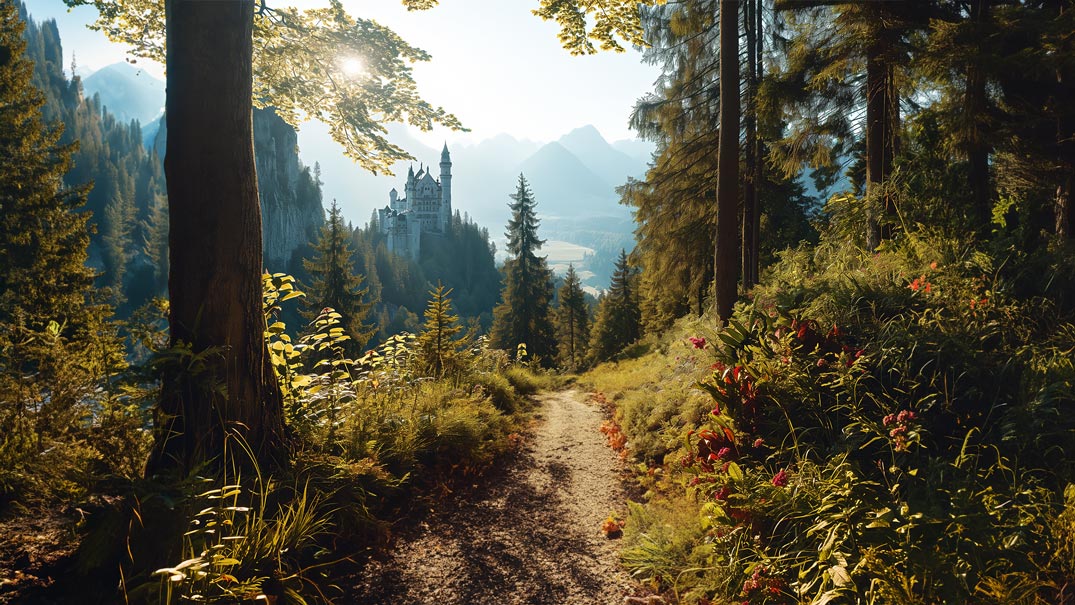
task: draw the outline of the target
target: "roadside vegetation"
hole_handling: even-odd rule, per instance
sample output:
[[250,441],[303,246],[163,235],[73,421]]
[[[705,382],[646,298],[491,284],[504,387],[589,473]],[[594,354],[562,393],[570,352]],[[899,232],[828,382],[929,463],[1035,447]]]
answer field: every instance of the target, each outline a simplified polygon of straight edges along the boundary
[[936,230],[914,229],[872,254],[848,243],[833,202],[834,220],[824,229],[820,244],[784,251],[721,331],[707,318],[683,318],[661,337],[648,337],[636,357],[602,365],[580,378],[613,406],[640,483],[648,490],[644,502],[630,504],[623,561],[636,578],[684,603],[1069,603],[1075,538],[1075,327],[1071,297],[1072,257],[1062,251],[1029,257],[1012,248],[977,246]]

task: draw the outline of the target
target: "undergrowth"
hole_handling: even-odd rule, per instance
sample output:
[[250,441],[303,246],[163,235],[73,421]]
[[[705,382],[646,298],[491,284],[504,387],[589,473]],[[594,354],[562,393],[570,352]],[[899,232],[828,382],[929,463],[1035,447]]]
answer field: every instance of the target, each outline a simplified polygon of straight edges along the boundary
[[[630,507],[623,560],[634,576],[684,603],[1072,603],[1075,478],[1075,325],[1062,297],[1053,296],[1046,278],[1038,291],[1006,269],[1004,258],[934,233],[912,232],[872,255],[825,238],[818,247],[787,251],[722,331],[707,320],[682,319],[646,357],[598,367],[581,379],[613,401],[648,500]],[[1063,255],[1056,255],[1052,270],[1064,273]]]

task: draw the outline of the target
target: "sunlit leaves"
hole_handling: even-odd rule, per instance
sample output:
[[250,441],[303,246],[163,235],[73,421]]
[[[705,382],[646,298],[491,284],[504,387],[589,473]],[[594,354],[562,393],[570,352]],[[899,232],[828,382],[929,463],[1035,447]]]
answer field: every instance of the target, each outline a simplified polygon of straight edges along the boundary
[[[430,60],[429,54],[407,43],[391,30],[373,21],[349,16],[338,0],[332,0],[327,8],[301,10],[291,7],[273,7],[263,3],[255,14],[253,102],[256,107],[275,107],[278,115],[294,127],[309,119],[324,121],[347,154],[362,167],[373,172],[388,172],[394,162],[411,157],[405,150],[387,141],[385,123],[402,121],[425,131],[438,124],[455,130],[463,127],[456,117],[420,98],[412,72],[413,63]],[[132,55],[164,62],[165,29],[164,0],[66,0],[69,5],[92,4],[101,14],[92,27],[105,33],[110,39],[130,45]],[[435,0],[408,0],[404,3],[412,10],[431,8]],[[350,73],[341,56],[360,61],[364,68],[361,74]]]
[[596,53],[595,41],[604,50],[620,52],[624,50],[621,41],[637,46],[645,46],[639,13],[640,5],[664,4],[665,0],[645,0],[641,2],[629,0],[541,0],[540,7],[534,10],[534,14],[546,20],[556,21],[561,30],[558,36],[562,45],[574,55]]

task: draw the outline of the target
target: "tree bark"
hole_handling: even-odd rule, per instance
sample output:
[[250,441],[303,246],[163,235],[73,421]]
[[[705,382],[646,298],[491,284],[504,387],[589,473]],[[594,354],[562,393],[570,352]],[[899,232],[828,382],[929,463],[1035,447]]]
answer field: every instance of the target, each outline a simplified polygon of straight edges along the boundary
[[[157,419],[157,441],[148,471],[175,469],[187,472],[206,462],[280,465],[286,463],[281,394],[264,342],[265,323],[262,311],[262,241],[260,208],[254,162],[252,122],[252,56],[253,0],[166,0],[167,84],[166,110],[168,134],[165,160],[170,220],[170,332],[172,346],[189,346],[196,363],[181,359],[165,372]],[[250,461],[230,435],[243,438],[256,459]]]
[[880,216],[871,216],[867,228],[867,247],[872,250],[884,239],[891,236],[890,222],[894,216],[895,210],[892,196],[884,191],[884,185],[892,174],[898,124],[898,104],[895,93],[894,68],[890,56],[893,44],[891,40],[892,32],[884,26],[887,21],[885,8],[877,7],[875,17],[876,29],[866,53],[867,82],[866,87],[866,155],[866,174],[867,198],[883,195]]
[[745,151],[743,209],[743,216],[741,242],[742,263],[741,274],[743,288],[745,292],[757,282],[757,244],[754,231],[755,215],[759,212],[757,196],[757,168],[759,159],[757,155],[757,109],[756,98],[758,86],[756,64],[758,60],[756,41],[755,14],[760,8],[757,0],[749,0],[744,3],[743,17],[745,38],[747,49],[746,99],[747,105],[743,120],[745,132]]
[[738,271],[740,263],[736,226],[738,212],[739,168],[740,95],[738,45],[738,1],[721,0],[719,11],[720,79],[718,159],[716,225],[716,238],[714,260],[715,307],[718,318],[723,322],[730,318],[737,298]]
[[985,70],[982,64],[984,52],[982,46],[983,30],[989,15],[989,0],[974,0],[971,4],[971,17],[976,25],[977,51],[967,69],[967,85],[965,103],[971,130],[967,137],[968,181],[974,207],[980,229],[984,229],[990,224],[992,208],[992,194],[989,175],[989,147],[985,140],[986,84]]

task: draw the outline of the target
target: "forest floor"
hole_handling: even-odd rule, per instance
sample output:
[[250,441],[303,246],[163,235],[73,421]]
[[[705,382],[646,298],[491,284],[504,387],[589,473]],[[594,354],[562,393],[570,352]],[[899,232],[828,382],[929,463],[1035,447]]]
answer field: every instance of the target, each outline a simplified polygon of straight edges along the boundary
[[610,449],[599,429],[605,412],[577,389],[539,395],[536,426],[511,461],[471,493],[455,495],[417,525],[399,534],[383,557],[368,564],[361,575],[342,585],[349,594],[339,601],[364,605],[391,603],[395,605],[605,605],[618,604],[639,591],[618,564],[619,541],[606,538],[601,523],[612,513],[623,514],[626,505],[625,470],[617,454]]

